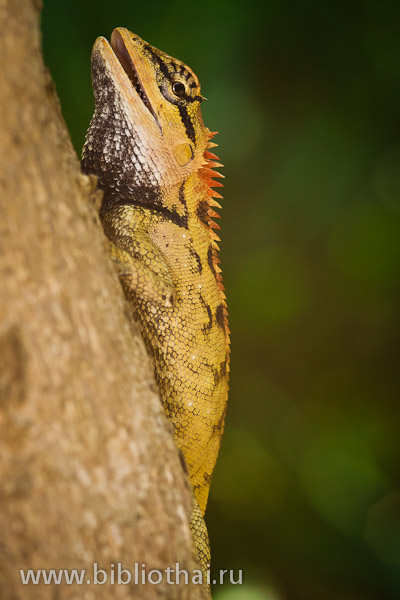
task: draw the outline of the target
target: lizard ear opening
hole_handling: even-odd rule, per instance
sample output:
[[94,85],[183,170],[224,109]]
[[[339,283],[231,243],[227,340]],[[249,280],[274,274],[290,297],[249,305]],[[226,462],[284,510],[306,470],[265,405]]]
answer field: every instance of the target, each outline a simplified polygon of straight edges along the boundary
[[175,146],[173,152],[178,165],[182,167],[188,164],[193,158],[194,154],[192,146],[188,143],[179,144]]

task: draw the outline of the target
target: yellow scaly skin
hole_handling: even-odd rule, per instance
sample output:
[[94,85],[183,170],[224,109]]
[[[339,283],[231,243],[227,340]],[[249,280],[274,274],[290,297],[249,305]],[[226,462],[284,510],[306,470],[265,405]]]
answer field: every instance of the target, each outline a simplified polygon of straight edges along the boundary
[[220,446],[228,394],[229,336],[225,298],[217,253],[219,239],[214,232],[218,193],[211,188],[222,185],[211,178],[222,176],[212,169],[220,165],[210,150],[215,144],[210,141],[213,135],[203,124],[200,106],[202,99],[198,78],[186,65],[151,46],[125,28],[116,28],[109,43],[103,36],[96,40],[92,55],[92,76],[96,106],[83,149],[82,170],[97,175],[104,194],[100,215],[126,296],[140,325],[147,348],[153,360],[156,378],[167,415],[174,427],[175,442],[184,455],[194,495],[191,525],[195,543],[204,571],[210,560],[208,536],[203,517],[206,507],[212,473]]

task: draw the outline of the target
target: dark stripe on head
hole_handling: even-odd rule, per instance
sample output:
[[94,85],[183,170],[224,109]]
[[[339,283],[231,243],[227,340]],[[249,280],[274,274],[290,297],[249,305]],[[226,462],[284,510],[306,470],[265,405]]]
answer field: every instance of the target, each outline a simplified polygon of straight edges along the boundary
[[[174,80],[175,73],[171,73],[168,67],[158,54],[154,51],[150,45],[145,44],[144,47],[151,61],[158,66],[161,72],[168,81],[172,84]],[[186,107],[177,99],[176,103],[173,102],[178,108],[181,119],[184,125],[188,137],[194,144],[196,143],[194,127],[192,121],[189,116]],[[185,101],[190,102],[203,100],[201,96],[196,96],[194,99],[189,96],[185,96]]]
[[[145,45],[144,47],[147,52],[150,59],[154,64],[158,66],[162,74],[167,78],[169,82],[173,82],[176,74],[183,76],[186,81],[191,89],[197,88],[197,85],[193,78],[187,70],[181,65],[174,63],[174,70],[171,72],[166,63],[162,59],[149,45]],[[184,96],[190,102],[196,99],[200,101],[202,100],[202,96],[197,96],[194,98]]]
[[144,47],[148,54],[152,62],[157,65],[164,76],[170,81],[172,81],[172,76],[168,68],[164,62],[159,56],[153,49],[151,46],[146,44]]
[[189,96],[185,96],[185,100],[190,103],[195,101],[202,102],[203,98],[201,95],[197,95],[193,97],[193,98]]
[[182,121],[185,127],[186,133],[190,140],[194,143],[195,145],[196,141],[195,133],[192,121],[185,106],[178,104],[178,108],[180,115]]

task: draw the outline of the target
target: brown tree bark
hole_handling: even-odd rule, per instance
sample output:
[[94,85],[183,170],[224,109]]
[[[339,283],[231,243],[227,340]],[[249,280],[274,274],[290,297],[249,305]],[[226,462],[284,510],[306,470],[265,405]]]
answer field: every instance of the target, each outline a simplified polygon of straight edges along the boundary
[[[200,585],[168,585],[165,576],[159,585],[110,585],[111,563],[133,570],[135,561],[149,570],[176,566],[190,571],[199,568],[194,557],[189,527],[190,489],[160,402],[149,362],[137,326],[132,322],[117,277],[109,260],[88,179],[80,175],[79,164],[60,113],[51,79],[43,66],[38,22],[39,8],[33,0],[0,0],[1,55],[0,59],[0,381],[0,597],[5,599],[68,598],[201,599],[208,595]],[[85,585],[22,585],[19,569],[86,569]],[[92,579],[93,562],[109,572],[107,585],[86,585],[86,579]]]

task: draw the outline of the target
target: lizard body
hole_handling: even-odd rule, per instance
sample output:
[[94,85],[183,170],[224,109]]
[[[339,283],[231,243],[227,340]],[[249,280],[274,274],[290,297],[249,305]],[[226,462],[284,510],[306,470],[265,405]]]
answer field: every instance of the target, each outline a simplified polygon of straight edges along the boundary
[[226,305],[219,265],[215,217],[220,217],[213,209],[220,206],[216,199],[221,197],[213,188],[222,185],[212,178],[222,176],[213,169],[220,166],[210,149],[216,145],[210,139],[214,136],[203,124],[200,106],[202,99],[199,82],[195,74],[183,63],[163,53],[124,28],[116,28],[110,42],[101,37],[96,40],[92,55],[92,75],[95,100],[95,111],[88,130],[82,156],[82,168],[85,173],[97,175],[104,194],[100,215],[125,294],[140,326],[149,353],[153,360],[155,374],[164,408],[174,428],[175,442],[184,455],[194,496],[191,529],[204,570],[210,558],[207,532],[203,518],[206,507],[212,473],[219,449],[224,423],[228,389],[229,355],[229,333]]

